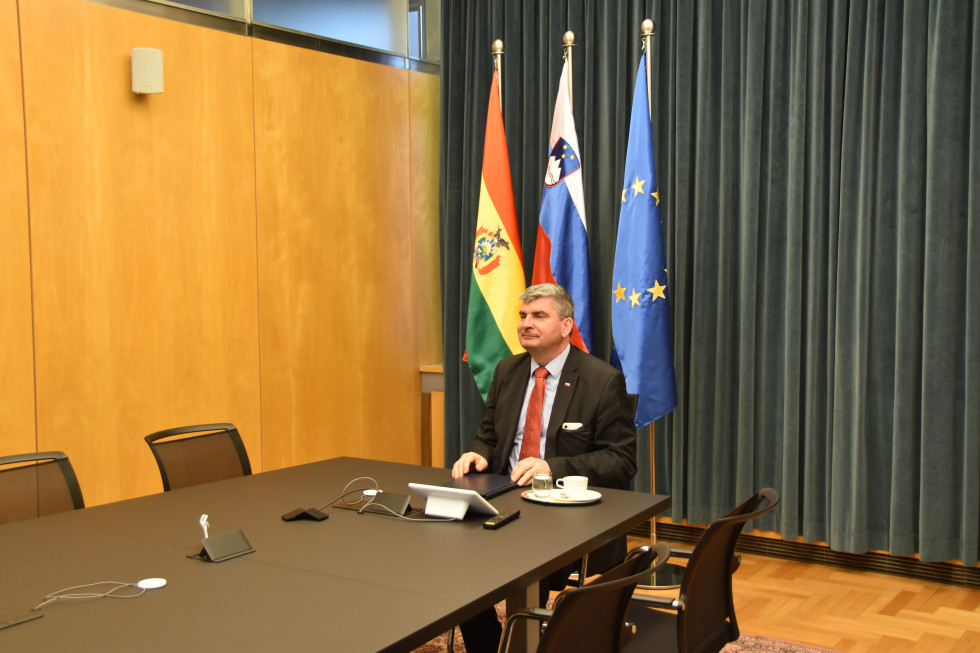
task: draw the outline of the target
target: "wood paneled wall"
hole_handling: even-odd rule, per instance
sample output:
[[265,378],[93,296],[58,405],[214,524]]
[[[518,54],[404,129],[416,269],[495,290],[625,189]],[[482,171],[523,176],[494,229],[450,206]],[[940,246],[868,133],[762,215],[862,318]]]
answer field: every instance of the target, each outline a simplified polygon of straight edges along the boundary
[[[29,405],[27,426],[19,426],[0,403],[0,433],[28,430],[26,440],[0,439],[0,455],[38,448],[64,450],[73,459],[88,505],[160,491],[160,478],[142,435],[176,425],[228,421],[239,426],[256,472],[342,454],[415,462],[419,461],[418,356],[439,352],[437,194],[438,78],[225,33],[78,0],[19,3],[2,1],[2,82],[20,94],[19,67],[23,69],[23,108],[18,152],[15,115],[9,105],[0,109],[4,163],[21,176],[20,190],[4,176],[3,195],[27,197],[20,216],[2,220],[4,265],[25,268],[0,282],[3,300],[23,294],[19,321],[27,320],[26,357],[4,382],[38,390],[17,402]],[[157,47],[164,52],[164,94],[137,96],[130,91],[129,54],[132,47]],[[19,337],[3,316],[0,338]],[[18,27],[23,56],[15,59]],[[0,366],[12,366],[5,351]],[[420,160],[428,169],[410,170]]]
[[413,294],[409,140],[407,71],[262,41],[254,42],[255,132],[270,135],[256,141],[263,402],[263,432],[269,435],[263,455],[273,467],[346,453],[406,460],[420,447],[410,421],[417,395],[411,334]]

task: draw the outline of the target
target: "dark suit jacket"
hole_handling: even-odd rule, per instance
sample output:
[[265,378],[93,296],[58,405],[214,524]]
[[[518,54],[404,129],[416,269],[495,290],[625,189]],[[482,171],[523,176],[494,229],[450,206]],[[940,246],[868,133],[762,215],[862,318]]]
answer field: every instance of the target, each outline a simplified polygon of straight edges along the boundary
[[[568,475],[588,476],[590,486],[626,488],[636,472],[636,430],[633,423],[633,412],[628,398],[623,374],[603,361],[572,346],[561,374],[549,421],[544,457],[549,464],[555,479]],[[508,462],[516,433],[532,364],[531,355],[523,353],[505,359],[498,364],[489,389],[485,414],[470,449],[488,460],[488,473],[509,473]],[[578,429],[564,429],[563,425],[581,423]]]
[[[555,479],[568,475],[581,475],[589,477],[589,486],[627,489],[636,471],[636,429],[633,422],[634,412],[628,397],[623,374],[605,362],[572,346],[560,377],[548,425],[545,456]],[[489,462],[487,472],[500,474],[509,473],[509,460],[531,371],[532,358],[527,352],[509,357],[498,364],[489,389],[485,414],[469,450],[480,454]],[[622,536],[589,555],[589,574],[603,571],[623,561],[627,542]],[[578,429],[564,429],[563,425],[581,423]],[[556,576],[569,576],[567,569]]]

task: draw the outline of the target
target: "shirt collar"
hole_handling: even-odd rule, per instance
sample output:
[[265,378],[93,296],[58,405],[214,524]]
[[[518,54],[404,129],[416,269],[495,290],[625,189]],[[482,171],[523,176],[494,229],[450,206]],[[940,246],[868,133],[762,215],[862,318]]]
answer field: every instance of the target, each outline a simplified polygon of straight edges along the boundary
[[[570,352],[571,343],[568,343],[563,351],[551,360],[548,364],[543,366],[548,370],[550,376],[555,379],[559,378]],[[532,364],[531,375],[533,376],[534,371],[539,367],[541,367],[532,357]]]

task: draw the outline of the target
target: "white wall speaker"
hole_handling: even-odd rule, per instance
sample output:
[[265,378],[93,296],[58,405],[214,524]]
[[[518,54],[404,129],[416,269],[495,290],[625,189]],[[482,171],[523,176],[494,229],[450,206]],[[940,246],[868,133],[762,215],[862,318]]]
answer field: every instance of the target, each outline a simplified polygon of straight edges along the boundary
[[161,50],[153,48],[133,48],[131,55],[132,85],[132,92],[139,94],[162,93],[164,89],[163,68],[163,54]]

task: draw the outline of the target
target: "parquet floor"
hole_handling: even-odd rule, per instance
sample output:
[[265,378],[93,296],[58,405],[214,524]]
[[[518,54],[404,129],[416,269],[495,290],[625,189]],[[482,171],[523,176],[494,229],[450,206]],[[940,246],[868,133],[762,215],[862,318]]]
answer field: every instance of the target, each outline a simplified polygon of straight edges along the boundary
[[[742,563],[732,581],[740,631],[779,639],[799,642],[843,652],[874,653],[980,651],[980,590],[869,572],[856,571],[742,553]],[[631,538],[631,544],[646,543],[639,538]]]

